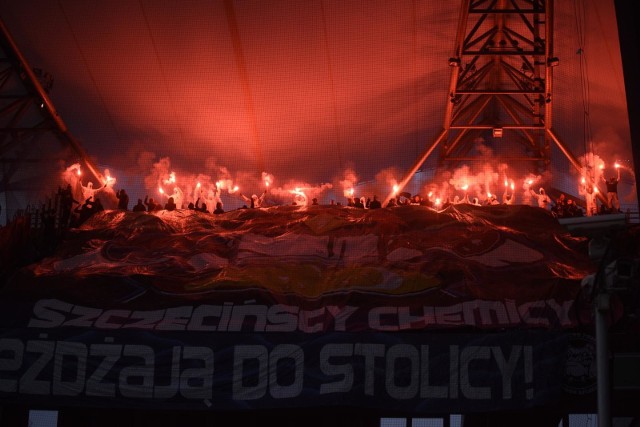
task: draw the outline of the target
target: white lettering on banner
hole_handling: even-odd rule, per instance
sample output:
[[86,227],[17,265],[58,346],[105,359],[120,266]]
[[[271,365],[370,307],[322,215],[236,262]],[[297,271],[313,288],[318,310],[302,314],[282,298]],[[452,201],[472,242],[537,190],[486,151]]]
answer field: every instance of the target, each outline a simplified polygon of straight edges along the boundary
[[36,361],[26,369],[20,380],[19,390],[21,394],[28,394],[49,395],[51,392],[50,381],[38,379],[41,373],[53,358],[55,342],[51,341],[36,340],[27,341],[26,352],[38,354]]
[[[429,399],[443,399],[448,397],[448,385],[431,385],[429,364],[421,363],[420,376],[422,379],[420,393],[421,397]],[[429,353],[429,345],[421,345],[421,360],[429,360],[430,355]]]
[[312,311],[301,311],[298,316],[299,320],[299,327],[302,332],[310,333],[321,332],[323,329],[323,319],[324,307],[322,307]]
[[[195,308],[192,314],[191,319],[187,326],[187,330],[192,331],[206,331],[211,332],[216,331],[217,327],[214,319],[221,318],[222,307],[213,305],[200,305]],[[162,313],[158,313],[158,320],[163,317]],[[149,329],[153,329],[153,323]]]
[[[309,333],[352,330],[349,322],[357,312],[366,310],[353,306],[326,306],[311,310],[303,310],[298,307],[279,304],[271,305],[226,303],[219,305],[182,306],[150,311],[136,311],[113,309],[101,309],[74,305],[55,299],[43,299],[36,302],[27,326],[32,328],[81,327],[92,327],[100,329],[134,329],[168,331],[271,332],[300,332]],[[542,326],[558,325],[566,328],[576,323],[569,314],[574,301],[558,302],[552,299],[528,302],[517,306],[513,300],[495,301],[474,300],[448,306],[412,308],[405,306],[384,306],[369,308],[366,317],[367,326],[372,330],[389,332],[416,329],[427,329],[433,326],[458,326],[503,327],[511,325]],[[363,326],[357,323],[356,329],[362,330]]]
[[129,310],[106,310],[99,316],[95,323],[95,327],[102,329],[119,329],[122,325],[122,321],[129,318],[131,311]]
[[451,345],[449,353],[450,365],[449,369],[451,374],[449,380],[449,394],[450,398],[457,399],[459,396],[458,391],[460,382],[459,363],[459,348],[455,345]]
[[[156,385],[156,354],[153,348],[145,345],[117,344],[89,344],[63,341],[29,340],[25,343],[18,339],[6,338],[0,340],[0,393],[16,393],[31,395],[78,396],[83,394],[88,396],[169,399],[179,394],[186,399],[211,399],[213,382],[213,350],[207,347],[173,347],[169,386]],[[201,367],[179,369],[183,361],[197,361]],[[30,365],[24,365],[26,352],[35,355],[34,360]],[[116,382],[107,379],[110,373],[118,373]],[[20,374],[19,378],[5,377],[5,374],[11,373]],[[124,361],[129,362],[123,367],[115,366]],[[92,368],[88,369],[90,359]]]
[[348,318],[357,311],[357,307],[349,306],[325,306],[312,310],[303,310],[298,307],[278,304],[272,306],[255,304],[240,304],[225,303],[221,306],[215,305],[183,306],[151,311],[136,311],[112,309],[105,310],[74,305],[55,299],[41,299],[34,304],[33,315],[26,326],[34,328],[51,328],[71,326],[80,327],[94,327],[100,329],[138,329],[166,331],[203,331],[238,332],[242,331],[257,332],[292,332],[297,331],[312,333],[326,331],[330,326],[326,319],[333,319],[333,331],[347,331]]
[[[303,310],[298,307],[276,304],[271,306],[258,304],[236,304],[184,306],[148,311],[135,311],[115,309],[101,309],[74,305],[55,299],[42,299],[35,303],[28,327],[38,328],[75,327],[94,327],[100,329],[136,329],[165,331],[276,332],[296,332],[313,333],[329,331],[350,331],[349,322],[357,312],[366,310],[353,306],[325,306],[311,310]],[[522,303],[518,307],[513,300],[495,301],[474,300],[448,306],[412,308],[405,306],[381,306],[367,309],[367,325],[371,330],[392,332],[401,330],[426,329],[432,326],[462,326],[503,327],[511,325],[544,326],[558,325],[566,328],[575,324],[569,313],[574,301],[558,302],[552,299]],[[356,327],[362,330],[362,324]]]
[[513,301],[508,300],[504,303],[497,301],[474,300],[448,306],[438,307],[422,306],[422,313],[412,313],[409,307],[383,306],[371,308],[368,313],[368,324],[372,329],[380,331],[394,331],[421,328],[427,328],[431,325],[450,326],[505,326],[514,325],[549,326],[553,323],[565,327],[572,326],[574,323],[569,314],[574,301],[565,301],[560,304],[552,299],[524,303],[517,307],[519,318],[514,319]]
[[183,352],[183,360],[200,360],[203,364],[202,368],[188,368],[184,369],[180,377],[180,389],[182,396],[188,399],[212,399],[212,390],[214,367],[214,353],[210,348],[204,347],[184,347]]
[[[516,368],[519,357],[522,350],[522,346],[512,346],[512,350],[509,358],[507,361],[500,347],[494,346],[491,349],[499,369],[502,374],[503,381],[502,386],[502,399],[510,399],[512,395],[511,381],[505,381],[506,378],[511,378],[513,375]],[[528,356],[525,352],[525,358]]]
[[102,310],[97,308],[80,306],[75,305],[72,309],[72,314],[77,315],[77,318],[66,321],[66,326],[83,327],[91,327],[96,319],[102,314]]
[[[291,344],[279,344],[270,352],[269,359],[269,385],[271,396],[277,399],[291,398],[297,396],[302,392],[304,375],[304,352],[299,346]],[[284,385],[280,383],[279,374],[280,370],[278,369],[279,365],[283,360],[290,360],[294,364],[293,374],[293,378],[290,385]]]
[[[484,373],[489,363],[497,365],[502,380],[500,397],[505,400],[513,399],[513,377],[519,363],[525,371],[532,370],[531,346],[525,347],[524,358],[521,357],[523,347],[518,345],[511,346],[509,357],[505,359],[501,347],[491,346],[468,346],[460,351],[457,345],[449,345],[449,375],[447,384],[435,385],[431,383],[429,345],[423,345],[418,348],[409,344],[396,344],[385,350],[384,344],[325,344],[320,353],[320,368],[322,373],[336,380],[321,384],[319,394],[344,393],[351,391],[355,383],[363,383],[363,394],[372,396],[381,391],[375,389],[375,358],[385,358],[385,390],[393,399],[402,400],[417,398],[430,399],[457,399],[460,391],[467,400],[486,400],[495,399],[497,391],[490,387],[472,384],[473,361],[485,361],[484,368],[477,368]],[[364,378],[359,381],[355,378],[353,362],[364,360]],[[532,399],[534,394],[527,389],[526,399]],[[532,381],[533,375],[527,381]]]
[[322,347],[320,354],[320,368],[323,373],[329,376],[339,378],[336,382],[322,383],[320,390],[320,394],[324,394],[346,392],[352,388],[355,378],[354,370],[352,364],[337,364],[331,363],[332,358],[341,358],[337,360],[343,360],[348,357],[356,356],[363,359],[364,370],[363,391],[366,396],[374,396],[375,386],[375,359],[384,357],[385,351],[385,344],[365,344],[361,343],[353,344],[346,344],[327,344]]
[[337,331],[348,331],[347,324],[348,319],[359,309],[353,306],[342,306],[340,307],[329,305],[325,307],[334,319],[334,329]]
[[87,381],[86,386],[86,394],[89,396],[114,397],[116,394],[116,384],[112,382],[110,383],[103,379],[110,371],[119,359],[122,353],[122,345],[108,344],[93,344],[89,346],[89,352],[90,356],[99,358],[100,362],[94,372]]
[[488,360],[491,356],[491,350],[487,347],[471,346],[463,349],[460,355],[460,380],[461,390],[464,396],[469,399],[482,399],[486,400],[491,398],[491,389],[488,387],[475,386],[471,384],[471,380],[469,377],[471,363],[475,360]]
[[[265,396],[267,388],[268,375],[263,374],[268,370],[268,350],[265,346],[247,345],[239,345],[234,347],[233,370],[232,393],[233,398],[237,400],[254,400],[259,399]],[[245,362],[252,360],[256,360],[255,372],[249,376],[245,371]]]
[[169,384],[165,385],[154,384],[154,398],[159,399],[168,399],[176,396],[179,388],[180,380],[180,370],[179,361],[181,354],[181,347],[174,346],[172,350],[172,355],[170,367]]
[[364,357],[364,364],[366,375],[365,373],[364,387],[365,395],[374,396],[375,372],[375,359],[379,357],[384,357],[385,348],[385,344],[371,344],[359,343],[354,346],[355,355],[356,354]]
[[193,309],[191,306],[183,306],[179,307],[175,307],[166,309],[165,315],[161,321],[157,323],[156,330],[177,331],[181,331],[185,330],[191,316]]
[[[533,350],[531,346],[448,345],[448,355],[442,355],[442,348],[438,347],[438,363],[431,361],[433,350],[429,345],[361,343],[326,343],[319,348],[318,367],[306,366],[304,348],[294,344],[277,344],[270,348],[264,345],[234,345],[231,353],[225,352],[231,360],[222,363],[225,371],[230,363],[232,374],[228,387],[235,401],[259,400],[263,398],[292,399],[301,396],[303,392],[321,395],[356,393],[366,396],[385,394],[396,400],[421,399],[512,400],[516,389],[520,399],[533,399]],[[88,396],[94,397],[165,400],[176,398],[198,401],[213,400],[215,350],[201,346],[172,346],[161,351],[172,356],[158,365],[158,350],[144,344],[116,344],[108,336],[103,343],[86,344],[77,342],[48,340],[45,333],[40,338],[24,341],[13,338],[0,338],[0,393],[15,393],[29,395],[75,397]],[[486,372],[498,372],[502,381],[487,380]],[[305,369],[320,369],[308,375]],[[304,384],[311,378],[314,384]],[[525,375],[515,375],[517,371]]]
[[[60,396],[77,396],[81,394],[84,389],[87,367],[87,346],[81,343],[71,342],[58,342],[56,346],[53,371],[53,385],[52,394]],[[68,380],[62,378],[63,366],[65,370],[75,366],[74,377]]]
[[[386,356],[385,383],[387,391],[392,398],[399,400],[411,399],[417,395],[419,387],[420,375],[413,375],[420,372],[420,359],[418,350],[415,346],[406,344],[396,344],[388,350]],[[407,366],[411,375],[403,375],[402,378],[408,381],[406,385],[398,384],[397,380],[396,369],[402,362],[402,371],[406,372]]]
[[120,371],[118,388],[124,397],[131,397],[150,398],[153,392],[154,364],[155,355],[154,351],[151,347],[142,345],[126,345],[123,349],[123,357],[130,357],[140,359],[142,363],[136,363],[123,367]]
[[340,344],[328,344],[324,345],[320,353],[320,369],[322,373],[330,377],[339,377],[336,381],[321,384],[319,394],[336,393],[344,393],[348,392],[352,389],[354,382],[354,372],[352,364],[332,364],[329,358],[340,358],[351,357],[354,353],[354,344],[346,343]]
[[23,362],[24,345],[22,341],[18,339],[6,338],[0,340],[0,392],[15,393],[17,390],[18,381],[14,379],[1,378],[2,372],[16,372],[20,370]]
[[[304,366],[304,352],[298,345],[286,344],[277,345],[270,351],[263,345],[242,345],[234,347],[234,357],[232,395],[234,400],[252,400],[259,399],[265,396],[268,390],[272,398],[279,399],[292,398],[298,396],[303,388]],[[279,375],[279,363],[288,358],[293,364],[293,381],[289,384],[282,384]],[[256,369],[249,373],[244,370],[252,366]]]

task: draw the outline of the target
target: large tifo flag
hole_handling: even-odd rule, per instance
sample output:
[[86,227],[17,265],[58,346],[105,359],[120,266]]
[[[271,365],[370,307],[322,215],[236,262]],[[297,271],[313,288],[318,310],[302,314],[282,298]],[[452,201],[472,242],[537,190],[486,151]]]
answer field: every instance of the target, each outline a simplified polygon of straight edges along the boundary
[[589,318],[581,294],[581,280],[594,271],[585,239],[570,236],[546,210],[524,206],[490,206],[454,205],[439,213],[421,205],[369,210],[336,206],[284,206],[261,209],[241,209],[216,216],[194,211],[140,213],[113,211],[98,213],[80,228],[71,230],[53,255],[16,273],[0,294],[0,397],[5,400],[124,407],[168,407],[213,410],[344,405],[405,410],[412,413],[475,410],[513,409],[548,404],[561,394],[570,334]]

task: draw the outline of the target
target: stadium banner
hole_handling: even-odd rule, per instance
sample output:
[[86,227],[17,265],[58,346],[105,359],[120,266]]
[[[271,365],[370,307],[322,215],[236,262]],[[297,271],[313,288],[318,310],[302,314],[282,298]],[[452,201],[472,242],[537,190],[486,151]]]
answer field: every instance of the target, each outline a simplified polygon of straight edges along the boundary
[[0,401],[7,403],[27,403],[31,405],[206,410],[241,410],[301,407],[345,406],[402,411],[417,414],[506,410],[518,410],[552,403],[561,397],[568,332],[530,329],[509,330],[490,333],[386,332],[276,333],[168,331],[125,329],[19,327],[0,329]]
[[[161,331],[226,332],[296,332],[307,333],[330,332],[383,332],[449,330],[453,328],[473,328],[485,330],[501,330],[505,328],[529,328],[562,329],[575,328],[579,323],[579,310],[574,299],[566,299],[558,295],[536,300],[448,298],[428,300],[429,294],[417,292],[403,297],[387,297],[372,295],[359,295],[355,292],[312,299],[296,297],[280,298],[269,293],[241,289],[234,291],[216,291],[215,298],[195,300],[175,300],[149,307],[105,299],[97,305],[93,305],[94,301],[75,303],[71,300],[57,298],[25,299],[18,296],[0,302],[0,325],[22,326],[48,328],[71,327],[84,327],[109,330],[118,329],[137,329]],[[91,294],[97,286],[89,287],[86,296]]]
[[243,209],[216,216],[190,211],[160,212],[156,214],[104,211],[71,231],[52,255],[15,272],[0,291],[0,401],[48,407],[80,406],[87,407],[218,411],[340,407],[428,414],[518,410],[556,405],[566,392],[592,393],[592,344],[568,336],[591,321],[592,306],[582,292],[582,280],[595,271],[585,240],[571,237],[548,212],[537,208],[500,206],[490,209],[456,204],[438,213],[420,205],[370,210],[333,207],[305,208],[283,206],[265,209]]

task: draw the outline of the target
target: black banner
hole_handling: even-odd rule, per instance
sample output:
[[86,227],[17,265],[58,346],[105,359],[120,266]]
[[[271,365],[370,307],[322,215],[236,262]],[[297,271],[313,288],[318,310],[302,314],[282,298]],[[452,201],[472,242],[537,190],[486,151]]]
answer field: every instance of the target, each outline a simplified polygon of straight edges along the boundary
[[548,404],[561,397],[568,334],[563,332],[522,330],[494,333],[339,333],[310,334],[294,333],[202,333],[119,330],[110,331],[78,328],[21,328],[2,331],[0,342],[0,398],[6,402],[27,402],[34,404],[208,410],[239,410],[289,407],[352,406],[424,413],[512,410]]

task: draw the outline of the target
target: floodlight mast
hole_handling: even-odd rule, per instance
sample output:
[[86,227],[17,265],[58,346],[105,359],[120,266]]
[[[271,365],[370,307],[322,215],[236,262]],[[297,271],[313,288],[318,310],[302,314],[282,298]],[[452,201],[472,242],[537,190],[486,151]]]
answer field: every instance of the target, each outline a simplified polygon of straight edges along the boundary
[[84,165],[99,182],[105,182],[105,178],[97,166],[88,155],[80,143],[70,132],[68,128],[58,113],[53,103],[26,59],[18,48],[3,20],[0,17],[0,28],[2,35],[6,41],[11,52],[19,63],[19,65],[26,75],[27,80],[31,84],[38,94],[42,101],[42,106],[48,113],[53,120],[60,134],[78,156]]
[[[391,198],[395,198],[397,193],[401,192],[417,171],[440,143],[447,137],[449,130],[454,103],[447,101],[446,105],[443,129],[440,131],[432,144],[426,148],[402,179],[397,185],[396,190],[389,193],[381,205],[386,206]],[[450,79],[449,94],[451,96],[456,93],[456,89],[460,70],[460,60],[462,53],[464,42],[465,29],[466,29],[470,0],[462,0],[461,11],[458,23],[455,48],[454,49],[454,56],[449,60],[449,64],[452,70]]]
[[[451,71],[451,75],[442,129],[416,160],[391,193],[384,199],[383,206],[407,185],[428,158],[441,146],[438,166],[450,169],[463,160],[482,160],[481,156],[468,156],[477,138],[482,136],[482,132],[493,131],[493,138],[500,138],[508,132],[510,141],[516,141],[526,146],[527,156],[503,157],[504,161],[536,161],[539,174],[550,167],[551,144],[554,143],[578,172],[582,174],[582,165],[552,128],[553,94],[553,70],[560,62],[555,56],[553,40],[554,0],[538,0],[528,3],[528,7],[518,7],[506,0],[500,0],[490,3],[462,0],[453,55],[448,61]],[[598,197],[603,201],[603,191],[598,191]]]

